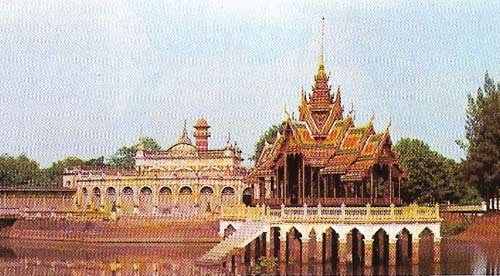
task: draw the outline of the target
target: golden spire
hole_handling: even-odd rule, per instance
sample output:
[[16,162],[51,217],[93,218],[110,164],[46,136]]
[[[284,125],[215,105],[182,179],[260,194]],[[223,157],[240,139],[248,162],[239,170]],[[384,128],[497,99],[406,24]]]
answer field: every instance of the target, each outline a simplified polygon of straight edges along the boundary
[[326,73],[324,69],[324,17],[322,17],[321,22],[321,29],[320,44],[320,48],[319,65],[318,70],[316,76],[319,77],[326,77]]

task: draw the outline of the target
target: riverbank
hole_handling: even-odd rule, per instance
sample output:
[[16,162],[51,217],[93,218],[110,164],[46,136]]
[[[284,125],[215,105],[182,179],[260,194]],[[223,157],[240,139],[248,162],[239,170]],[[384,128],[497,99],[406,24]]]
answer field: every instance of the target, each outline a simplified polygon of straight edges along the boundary
[[215,243],[220,241],[218,234],[219,223],[217,219],[207,220],[189,220],[177,221],[170,219],[166,219],[156,218],[152,219],[144,218],[124,218],[117,221],[103,221],[99,220],[87,221],[79,221],[60,219],[46,219],[18,220],[12,226],[4,228],[0,230],[0,238],[15,239],[26,239],[54,241],[66,241],[104,243]]
[[469,241],[485,242],[498,241],[500,242],[500,212],[490,212],[492,213],[487,213],[481,216],[476,216],[462,217],[457,214],[444,216],[444,223],[448,224],[450,228],[455,227],[459,228],[465,225],[465,229],[461,231],[450,231],[450,233],[445,233],[445,236],[450,239]]

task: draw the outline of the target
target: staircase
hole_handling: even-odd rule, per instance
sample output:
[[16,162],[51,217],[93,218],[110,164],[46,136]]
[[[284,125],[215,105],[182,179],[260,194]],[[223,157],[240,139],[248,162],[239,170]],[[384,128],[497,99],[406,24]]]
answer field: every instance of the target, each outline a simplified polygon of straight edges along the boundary
[[265,232],[269,229],[269,224],[264,222],[258,221],[248,221],[243,223],[239,229],[230,236],[225,239],[211,249],[198,260],[199,264],[211,265],[220,264],[225,256],[230,253],[235,249],[239,248],[243,248],[252,241],[256,239],[260,235]]

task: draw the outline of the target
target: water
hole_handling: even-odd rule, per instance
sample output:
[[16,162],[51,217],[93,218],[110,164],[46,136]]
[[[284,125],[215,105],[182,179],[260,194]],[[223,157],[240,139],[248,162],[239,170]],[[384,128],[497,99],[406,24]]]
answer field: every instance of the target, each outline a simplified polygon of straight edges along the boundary
[[[219,269],[199,267],[194,265],[194,261],[213,246],[213,244],[90,244],[61,242],[22,241],[12,240],[0,240],[0,276],[20,275],[69,275],[73,276],[88,275],[187,275],[220,274],[225,271]],[[396,267],[377,266],[371,269],[350,266],[338,267],[331,265],[320,266],[313,264],[303,267],[297,264],[281,265],[276,268],[276,273],[293,275],[302,274],[390,274],[394,275],[421,274],[469,274],[473,275],[500,274],[500,241],[484,244],[472,242],[454,241],[443,239],[442,244],[442,264],[433,264],[430,256],[422,256],[420,265],[416,266],[407,263]],[[237,269],[237,273],[245,273],[257,272],[254,268],[244,267]]]

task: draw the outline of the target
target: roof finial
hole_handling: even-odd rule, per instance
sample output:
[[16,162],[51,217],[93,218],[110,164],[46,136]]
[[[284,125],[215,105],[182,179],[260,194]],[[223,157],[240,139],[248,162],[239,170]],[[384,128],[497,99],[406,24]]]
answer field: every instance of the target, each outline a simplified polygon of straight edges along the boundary
[[180,137],[178,141],[178,143],[191,144],[192,144],[187,132],[187,122],[188,121],[184,120],[184,124],[182,132]]
[[284,106],[285,118],[285,120],[289,120],[290,119],[290,115],[287,110],[286,103]]
[[232,143],[230,142],[231,140],[231,134],[230,130],[228,130],[227,139],[227,143],[228,145]]
[[322,17],[321,22],[321,30],[320,47],[320,58],[319,65],[324,67],[324,17]]
[[392,122],[391,116],[390,118],[389,116],[389,121],[387,126],[386,129],[386,133],[388,131],[391,126]]
[[371,115],[369,120],[369,124],[373,123],[375,115],[374,111],[372,109]]

